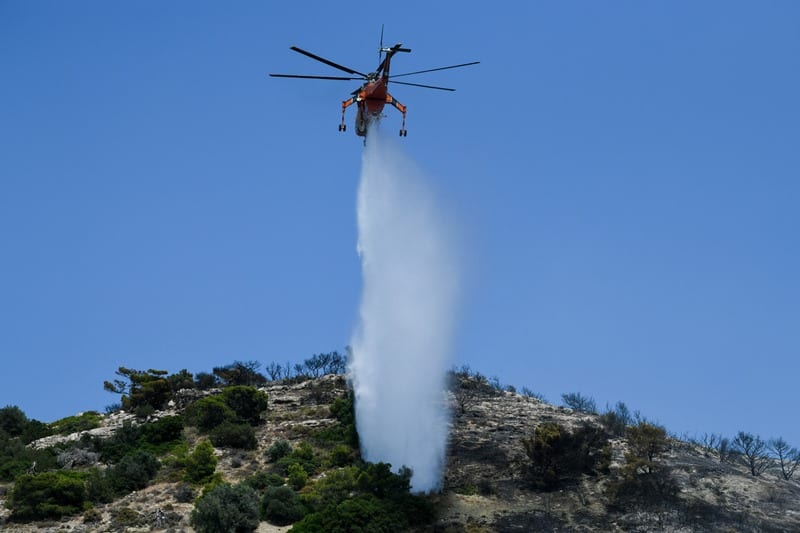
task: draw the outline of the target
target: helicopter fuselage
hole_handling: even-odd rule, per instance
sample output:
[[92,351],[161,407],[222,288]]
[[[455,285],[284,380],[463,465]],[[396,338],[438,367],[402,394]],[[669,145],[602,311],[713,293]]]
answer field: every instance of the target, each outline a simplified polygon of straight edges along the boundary
[[366,136],[368,125],[375,119],[380,117],[387,100],[387,96],[388,92],[387,87],[388,81],[386,77],[381,77],[362,86],[359,90],[356,98],[357,108],[358,108],[355,121],[356,132],[358,136]]

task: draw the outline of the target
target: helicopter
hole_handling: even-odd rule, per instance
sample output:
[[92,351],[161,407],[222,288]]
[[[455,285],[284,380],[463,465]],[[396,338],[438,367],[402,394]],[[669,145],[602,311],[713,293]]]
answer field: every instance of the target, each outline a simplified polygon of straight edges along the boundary
[[[388,86],[390,79],[390,62],[396,53],[410,53],[412,49],[403,47],[402,42],[390,47],[383,47],[383,29],[382,27],[380,45],[378,50],[379,64],[375,71],[366,74],[334,62],[295,46],[289,48],[294,51],[351,75],[352,76],[325,76],[270,73],[270,77],[333,80],[347,81],[354,80],[363,80],[364,84],[351,93],[351,97],[342,102],[342,118],[338,128],[340,132],[346,132],[345,115],[347,108],[354,104],[358,107],[355,122],[356,135],[366,137],[368,127],[372,121],[381,117],[384,106],[388,104],[402,113],[402,124],[399,134],[402,138],[408,135],[405,126],[407,107],[401,103],[388,92]],[[456,89],[394,80],[400,77],[469,66],[481,63],[478,61],[393,75],[391,79],[396,84],[446,91],[453,91]]]

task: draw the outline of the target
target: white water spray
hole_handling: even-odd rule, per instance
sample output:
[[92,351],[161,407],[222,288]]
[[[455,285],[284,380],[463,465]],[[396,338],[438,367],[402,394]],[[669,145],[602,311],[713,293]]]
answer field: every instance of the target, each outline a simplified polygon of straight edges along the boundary
[[453,241],[421,173],[403,152],[398,142],[385,136],[375,127],[370,130],[363,157],[358,202],[359,253],[362,261],[363,287],[359,326],[352,341],[351,373],[356,395],[356,415],[363,457],[369,461],[391,463],[395,471],[405,465],[413,470],[412,489],[416,492],[428,492],[440,489],[447,443],[449,415],[445,400],[446,372],[450,362],[458,277]]

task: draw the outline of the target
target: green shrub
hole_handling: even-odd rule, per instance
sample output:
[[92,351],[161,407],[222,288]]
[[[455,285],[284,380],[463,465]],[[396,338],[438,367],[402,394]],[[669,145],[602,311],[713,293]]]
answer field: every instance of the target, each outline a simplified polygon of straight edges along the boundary
[[223,390],[222,394],[202,398],[193,403],[187,410],[187,420],[189,424],[197,427],[204,432],[209,432],[225,423],[234,423],[256,425],[260,420],[260,415],[267,407],[267,395],[250,386],[232,386]]
[[250,486],[258,492],[263,492],[266,488],[271,487],[283,486],[286,483],[283,477],[274,473],[268,473],[263,470],[244,479],[242,482]]
[[224,401],[220,396],[207,396],[198,400],[188,407],[186,414],[187,422],[204,432],[208,432],[224,422],[232,422],[236,420],[236,414]]
[[296,493],[291,488],[284,486],[279,487],[270,487],[266,489],[261,504],[261,517],[272,524],[282,526],[291,524],[303,518],[306,512]]
[[626,433],[630,448],[633,455],[651,462],[661,455],[669,449],[669,441],[666,431],[663,427],[646,422],[640,421],[637,425],[629,427]]
[[277,440],[266,450],[265,454],[270,462],[275,462],[289,454],[292,450],[291,446],[289,442],[284,440]]
[[81,414],[64,418],[54,422],[50,426],[53,431],[58,434],[69,434],[82,431],[85,431],[99,427],[102,417],[97,411],[89,411]]
[[187,369],[183,369],[178,372],[167,377],[167,381],[172,391],[176,392],[183,389],[190,389],[194,388],[194,377]]
[[293,464],[299,464],[310,475],[314,475],[319,470],[320,464],[320,460],[315,456],[312,446],[307,442],[303,442],[289,454],[278,460],[276,464],[284,474],[288,474],[288,468]]
[[17,520],[31,520],[54,519],[84,511],[86,502],[86,489],[82,475],[75,472],[54,471],[33,475],[20,475],[16,480],[10,496],[10,507],[12,511],[12,517]]
[[198,500],[191,515],[191,524],[198,533],[223,533],[234,532],[241,533],[255,531],[259,524],[259,505],[258,496],[252,488],[243,484],[234,486],[223,484],[210,491]]
[[329,459],[329,463],[334,466],[344,466],[352,464],[354,457],[354,452],[348,445],[340,444],[335,446],[331,452]]
[[186,440],[182,440],[173,446],[171,446],[168,453],[161,457],[162,468],[168,481],[176,482],[183,479],[189,454],[189,446]]
[[195,387],[200,390],[208,390],[216,387],[219,385],[219,381],[217,377],[213,374],[208,373],[204,372],[200,372],[195,375]]
[[11,438],[0,434],[0,481],[13,481],[16,476],[28,472],[35,463],[37,471],[43,471],[59,468],[55,450],[52,448],[40,449],[28,448],[20,438]]
[[131,528],[144,525],[144,517],[138,512],[136,510],[126,506],[113,511],[112,512],[111,527],[117,531],[126,531]]
[[371,493],[380,498],[396,498],[409,493],[412,471],[406,467],[401,468],[398,474],[391,472],[391,465],[387,463],[367,463],[361,470],[356,480],[358,489],[366,493]]
[[293,464],[288,467],[288,481],[290,486],[298,491],[304,487],[308,480],[308,474],[302,466],[296,463]]
[[309,532],[326,531],[399,531],[430,524],[434,517],[432,505],[426,498],[409,494],[411,471],[401,467],[399,474],[392,473],[390,465],[385,463],[367,463],[360,467],[347,467],[332,471],[309,488],[304,488],[302,499],[310,513],[294,526],[293,531]]
[[254,387],[240,385],[227,387],[223,390],[221,396],[226,405],[233,410],[240,421],[253,425],[257,425],[260,421],[260,415],[268,408],[268,396]]
[[24,412],[17,406],[8,405],[0,410],[0,434],[4,433],[10,437],[17,437],[21,435],[25,429],[28,423],[28,419]]
[[469,496],[478,494],[478,489],[476,485],[472,484],[466,484],[468,485],[461,486],[454,489],[457,494],[465,495]]
[[664,508],[675,502],[679,488],[668,467],[658,462],[659,458],[669,449],[669,442],[666,431],[663,427],[640,420],[637,425],[628,427],[626,434],[628,440],[630,451],[626,456],[626,463],[622,470],[621,477],[609,484],[608,491],[613,506],[622,509],[629,509],[633,507],[652,508]]
[[95,468],[86,473],[86,488],[88,500],[97,503],[108,503],[118,497],[143,488],[154,478],[160,467],[160,463],[153,454],[143,450],[135,450],[126,455],[115,465],[108,467],[104,472]]
[[214,449],[210,442],[204,440],[196,446],[195,450],[186,458],[186,471],[185,480],[191,483],[203,483],[213,476],[217,463],[217,459],[214,453]]
[[106,462],[114,463],[118,461],[127,454],[138,448],[143,431],[142,426],[134,425],[129,421],[125,421],[121,427],[115,431],[111,437],[107,439],[102,439],[98,437],[90,438],[86,441],[97,451],[101,454],[101,458]]
[[363,531],[373,533],[392,533],[408,529],[410,524],[407,516],[402,509],[390,501],[384,501],[370,494],[362,494],[353,498],[347,499],[334,506],[327,507],[318,512],[310,514],[294,525],[291,532],[308,533],[343,531]]
[[331,405],[330,409],[331,413],[337,420],[338,424],[324,429],[317,433],[317,438],[324,442],[335,444],[344,444],[354,448],[358,448],[359,440],[355,423],[355,416],[354,399],[352,393],[348,393],[343,397],[336,399]]
[[29,420],[28,423],[19,437],[23,444],[28,444],[36,440],[50,435],[53,433],[49,425],[37,420]]
[[93,508],[89,508],[84,512],[83,519],[84,523],[96,523],[102,521],[102,514],[98,510]]
[[143,404],[135,407],[131,408],[131,410],[136,417],[140,419],[146,419],[155,413],[157,409],[149,404]]
[[201,497],[204,496],[211,491],[221,485],[226,484],[220,472],[215,472],[212,476],[205,481],[202,487],[201,492]]
[[109,468],[106,474],[116,494],[126,494],[130,492],[144,488],[155,475],[160,467],[160,463],[153,454],[142,450],[137,450],[125,456],[114,466]]
[[353,467],[347,467],[326,472],[326,475],[320,479],[313,485],[313,490],[303,496],[304,503],[313,511],[318,511],[331,505],[335,505],[344,500],[357,490],[357,485],[356,480],[360,472],[359,468]]
[[227,421],[214,428],[209,435],[211,442],[218,447],[230,447],[251,450],[257,448],[257,442],[254,428],[247,424],[236,423]]
[[151,423],[139,425],[135,425],[126,420],[121,427],[115,431],[111,437],[106,439],[84,435],[80,442],[82,447],[87,448],[100,453],[102,460],[109,463],[119,462],[123,457],[137,450],[143,450],[160,455],[171,451],[182,442],[184,442],[182,433],[183,423],[181,417],[173,416],[162,418]]
[[183,429],[184,425],[182,417],[178,416],[168,416],[147,424],[143,426],[143,431],[141,436],[142,442],[157,448],[162,445],[177,442],[181,440],[183,436]]
[[97,503],[109,503],[114,500],[115,495],[115,491],[110,478],[106,475],[108,471],[103,472],[95,468],[89,471],[87,475],[86,482],[87,499],[92,502]]

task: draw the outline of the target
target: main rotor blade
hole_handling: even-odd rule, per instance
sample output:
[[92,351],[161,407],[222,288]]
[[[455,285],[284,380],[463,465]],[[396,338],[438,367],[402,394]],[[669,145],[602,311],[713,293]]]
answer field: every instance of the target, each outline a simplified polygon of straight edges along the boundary
[[367,75],[344,66],[338,64],[309,52],[299,48],[293,45],[290,49],[311,58],[343,71],[352,74],[357,74],[363,77],[363,78],[367,78]]
[[[455,91],[455,89],[451,88],[442,87],[427,85],[413,83],[398,81],[390,81],[390,83],[420,87],[425,88],[442,90],[447,91]],[[391,76],[392,79],[395,76]]]
[[481,63],[478,61],[467,63],[462,64],[449,66],[430,69],[401,74],[391,75],[391,78],[393,78],[418,74],[449,69],[463,67],[477,64]]
[[275,74],[269,73],[269,77],[290,78],[315,79],[332,80],[360,80],[363,78],[353,77],[324,76],[308,75],[303,75],[281,74]]

